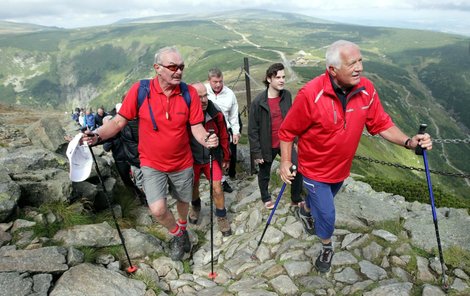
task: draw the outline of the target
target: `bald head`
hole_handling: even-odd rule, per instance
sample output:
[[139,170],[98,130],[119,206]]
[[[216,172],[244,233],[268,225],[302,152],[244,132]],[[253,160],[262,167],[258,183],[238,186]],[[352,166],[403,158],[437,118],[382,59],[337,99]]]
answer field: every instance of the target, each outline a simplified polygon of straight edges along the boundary
[[202,107],[203,112],[204,111],[206,110],[208,105],[208,101],[207,90],[204,84],[200,82],[197,82],[192,84],[192,86],[196,89],[200,99]]

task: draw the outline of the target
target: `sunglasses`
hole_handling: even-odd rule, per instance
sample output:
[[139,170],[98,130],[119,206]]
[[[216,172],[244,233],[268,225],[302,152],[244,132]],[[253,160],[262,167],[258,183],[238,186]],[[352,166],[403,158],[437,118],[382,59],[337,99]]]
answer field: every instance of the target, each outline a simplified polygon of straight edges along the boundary
[[173,72],[176,72],[178,69],[182,71],[184,70],[185,66],[184,64],[179,65],[171,64],[173,65],[168,65],[158,64],[161,66]]

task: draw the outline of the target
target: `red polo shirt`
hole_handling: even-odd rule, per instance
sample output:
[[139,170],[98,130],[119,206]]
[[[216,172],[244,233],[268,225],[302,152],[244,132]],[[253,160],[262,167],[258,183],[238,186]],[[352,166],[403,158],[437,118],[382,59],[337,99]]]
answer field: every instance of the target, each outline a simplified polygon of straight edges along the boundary
[[[140,155],[141,165],[150,167],[163,172],[177,172],[192,167],[193,163],[192,155],[189,143],[189,135],[190,131],[187,124],[194,125],[202,123],[204,118],[199,98],[196,89],[189,85],[188,88],[191,98],[190,108],[189,109],[184,99],[179,86],[176,87],[168,98],[163,92],[157,79],[150,80],[150,100],[145,99],[139,110],[137,110],[137,106],[139,82],[135,83],[128,92],[122,104],[119,114],[128,120],[139,117],[139,141],[138,148]],[[159,130],[154,130],[149,111],[148,102],[150,102],[154,117]],[[168,112],[168,119],[166,115]]]

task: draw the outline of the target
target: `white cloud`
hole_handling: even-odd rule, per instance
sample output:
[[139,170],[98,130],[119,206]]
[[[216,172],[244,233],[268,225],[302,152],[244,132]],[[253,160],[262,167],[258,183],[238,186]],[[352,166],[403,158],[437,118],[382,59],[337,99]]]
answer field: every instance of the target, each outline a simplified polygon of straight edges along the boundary
[[[134,18],[173,13],[198,13],[247,8],[257,8],[306,14],[312,16],[325,18],[342,22],[379,22],[388,25],[395,20],[398,26],[402,24],[414,24],[418,27],[420,22],[432,21],[438,25],[448,23],[451,19],[455,22],[461,21],[462,25],[457,27],[470,27],[470,4],[468,0],[410,0],[332,0],[328,1],[320,0],[299,0],[295,1],[275,0],[206,1],[196,0],[175,0],[171,1],[125,0],[104,1],[94,0],[1,0],[0,5],[0,19],[14,21],[69,28],[108,24],[123,18]],[[370,25],[378,25],[374,23]]]

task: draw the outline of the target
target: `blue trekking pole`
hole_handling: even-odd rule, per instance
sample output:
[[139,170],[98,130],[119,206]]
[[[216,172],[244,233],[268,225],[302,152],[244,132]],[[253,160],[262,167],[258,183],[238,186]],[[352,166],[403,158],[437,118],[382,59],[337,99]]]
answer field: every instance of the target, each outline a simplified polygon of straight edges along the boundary
[[[427,182],[428,189],[429,193],[433,219],[437,241],[439,256],[442,272],[442,287],[443,291],[447,292],[449,288],[446,277],[445,272],[445,267],[442,249],[439,231],[434,199],[430,174],[427,157],[427,151],[418,145],[415,150],[415,155],[423,155],[423,159],[424,163]],[[419,129],[418,134],[423,134],[427,126],[426,124],[421,124]]]
[[[287,184],[284,182],[279,193],[274,206],[272,209],[269,217],[266,224],[261,236],[256,247],[251,256],[252,261],[253,260],[257,260],[258,259],[256,255],[256,253],[262,241],[267,229],[270,224],[272,218],[275,212],[279,202],[285,189]],[[295,171],[297,169],[295,165],[292,165],[291,169],[291,172]]]

